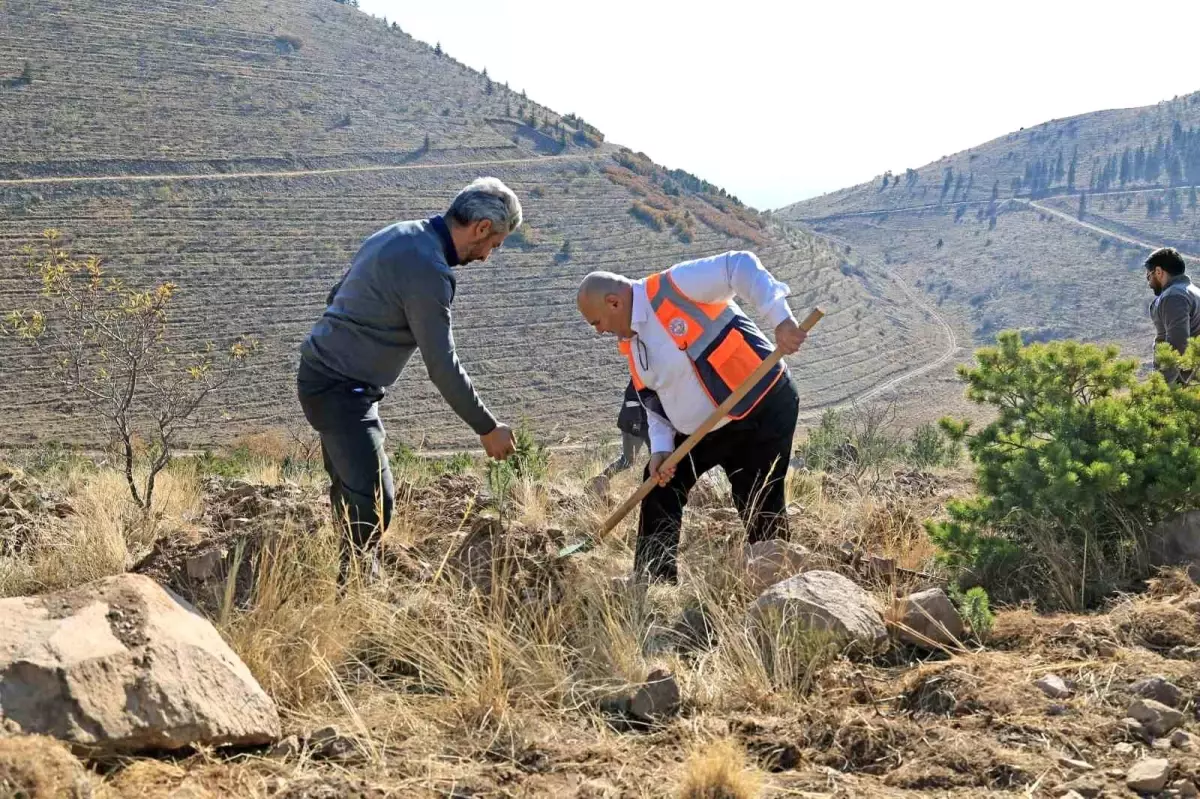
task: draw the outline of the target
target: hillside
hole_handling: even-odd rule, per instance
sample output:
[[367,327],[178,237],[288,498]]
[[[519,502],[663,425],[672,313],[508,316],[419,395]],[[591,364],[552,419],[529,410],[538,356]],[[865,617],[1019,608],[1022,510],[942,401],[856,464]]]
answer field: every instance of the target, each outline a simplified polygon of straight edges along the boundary
[[[0,257],[0,310],[24,307],[37,287],[22,270],[20,249],[49,227],[62,229],[71,252],[104,256],[112,270],[138,283],[169,278],[178,284],[177,343],[189,346],[246,333],[259,337],[265,350],[251,377],[220,399],[229,421],[194,434],[199,442],[227,439],[239,431],[301,424],[292,378],[298,344],[320,312],[325,295],[365,235],[394,220],[439,213],[463,184],[483,173],[506,180],[522,197],[528,226],[487,263],[462,268],[454,311],[458,351],[482,395],[498,416],[561,440],[610,431],[625,374],[612,342],[595,337],[574,310],[574,289],[583,273],[602,267],[640,276],[689,257],[732,249],[754,248],[769,268],[792,285],[797,314],[821,304],[828,314],[808,346],[792,360],[807,409],[845,400],[932,360],[945,347],[944,334],[894,280],[858,274],[833,247],[768,221],[697,177],[656,166],[572,115],[562,116],[383,22],[331,0],[168,3],[8,0],[0,6]],[[45,440],[98,444],[96,426],[46,383],[45,364],[17,347],[0,349],[0,438],[13,445]],[[394,442],[449,448],[476,443],[468,428],[448,411],[417,358],[381,408]]]
[[1147,107],[1096,112],[1022,129],[915,169],[898,169],[865,183],[791,205],[775,214],[851,247],[862,268],[870,274],[899,276],[918,286],[977,343],[987,341],[1000,329],[1018,327],[1041,339],[1072,337],[1123,342],[1139,357],[1149,359],[1153,333],[1145,311],[1151,297],[1139,265],[1151,248],[1171,244],[1187,254],[1200,253],[1200,213],[1192,186],[1200,181],[1200,92]]

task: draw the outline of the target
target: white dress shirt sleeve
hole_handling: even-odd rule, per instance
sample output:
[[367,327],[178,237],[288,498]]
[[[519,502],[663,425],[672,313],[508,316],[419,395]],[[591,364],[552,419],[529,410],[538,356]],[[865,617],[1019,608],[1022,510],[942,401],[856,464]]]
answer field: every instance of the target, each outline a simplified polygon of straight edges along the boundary
[[772,330],[783,321],[794,318],[786,299],[790,291],[788,286],[774,278],[754,253],[746,251],[732,251],[723,254],[681,263],[671,269],[670,275],[681,292],[697,302],[728,302],[736,296],[743,298]]
[[646,412],[651,445],[651,453],[670,453],[674,448],[674,442],[676,431],[669,420],[647,407]]

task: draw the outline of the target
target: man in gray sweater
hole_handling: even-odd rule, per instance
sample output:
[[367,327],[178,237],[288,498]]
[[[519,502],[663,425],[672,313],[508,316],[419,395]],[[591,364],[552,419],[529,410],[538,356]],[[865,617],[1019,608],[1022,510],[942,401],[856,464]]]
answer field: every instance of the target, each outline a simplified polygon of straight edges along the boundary
[[[1185,352],[1190,338],[1200,335],[1200,291],[1185,273],[1186,265],[1184,259],[1175,249],[1167,247],[1156,250],[1146,259],[1147,281],[1156,296],[1150,306],[1150,315],[1156,329],[1155,345],[1166,342],[1181,355]],[[1161,369],[1168,383],[1188,383],[1192,376],[1191,372],[1182,372],[1178,369]]]
[[395,492],[377,406],[415,351],[419,349],[428,374],[448,404],[479,436],[488,457],[505,459],[515,450],[511,428],[497,422],[478,395],[455,353],[450,308],[457,287],[453,267],[486,259],[522,221],[522,210],[516,195],[496,178],[481,178],[462,189],[444,215],[392,224],[368,237],[352,260],[351,266],[329,293],[325,310],[302,345],[297,380],[298,396],[307,420],[320,436],[324,465],[331,479],[330,497],[336,526],[341,531],[343,584],[354,557],[365,557],[372,572],[377,570],[376,544],[390,523]]

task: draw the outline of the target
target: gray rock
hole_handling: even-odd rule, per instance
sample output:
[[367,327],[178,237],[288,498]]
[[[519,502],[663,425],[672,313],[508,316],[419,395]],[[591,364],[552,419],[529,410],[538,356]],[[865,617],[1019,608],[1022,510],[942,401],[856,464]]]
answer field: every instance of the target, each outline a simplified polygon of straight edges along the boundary
[[1181,797],[1185,797],[1189,799],[1200,796],[1200,790],[1198,790],[1194,782],[1190,779],[1182,779],[1171,783],[1170,788],[1175,791]]
[[658,720],[676,715],[680,709],[681,693],[673,674],[663,669],[655,669],[648,675],[646,683],[639,687],[632,697],[629,704],[629,712],[636,717],[648,721]]
[[1095,775],[1088,775],[1079,777],[1062,785],[1060,789],[1068,791],[1073,791],[1086,799],[1094,799],[1102,794],[1104,787],[1104,782],[1103,778]]
[[672,634],[677,646],[681,651],[688,652],[707,650],[716,646],[718,639],[717,633],[708,614],[702,608],[694,607],[685,610],[672,629]]
[[1151,736],[1159,737],[1167,735],[1183,722],[1183,714],[1176,710],[1152,699],[1138,699],[1131,704],[1127,712],[1128,716],[1138,721]]
[[1071,696],[1071,691],[1062,678],[1055,674],[1047,674],[1035,681],[1035,685],[1048,697],[1054,699],[1061,699]]
[[336,726],[328,725],[313,732],[309,737],[307,743],[313,757],[318,759],[344,761],[358,757],[360,753],[358,747],[353,739],[340,733]]
[[756,596],[771,586],[795,576],[815,566],[816,561],[810,550],[798,544],[776,539],[771,539],[746,546],[746,588]]
[[91,755],[130,753],[150,749],[177,749],[194,745],[263,745],[279,738],[280,724],[276,707],[214,627],[182,599],[141,574],[121,574],[73,589],[36,596],[0,600],[0,713],[19,724],[26,733],[40,733],[58,738]]
[[1094,766],[1087,762],[1082,760],[1073,759],[1063,755],[1058,757],[1057,762],[1066,768],[1076,771],[1084,772],[1094,770]]
[[266,757],[270,759],[285,760],[296,757],[301,752],[301,746],[297,735],[290,735],[278,741],[266,754]]
[[1161,676],[1154,676],[1136,682],[1130,685],[1129,692],[1138,696],[1154,700],[1172,708],[1176,708],[1183,702],[1183,694],[1181,689]]
[[861,653],[873,653],[887,648],[888,634],[877,604],[862,588],[840,574],[820,570],[807,572],[771,586],[751,605],[749,617],[771,640],[789,632],[810,631],[831,633],[832,637]]
[[900,617],[898,631],[899,638],[906,643],[923,648],[933,648],[939,646],[953,646],[961,643],[965,633],[963,622],[953,603],[941,588],[932,588],[909,595],[898,602]]
[[1166,759],[1156,758],[1150,758],[1139,762],[1129,769],[1125,778],[1126,784],[1131,790],[1141,793],[1157,793],[1165,787],[1170,771],[1170,764]]
[[1187,751],[1197,749],[1196,736],[1182,729],[1177,729],[1172,734],[1169,740],[1173,747]]

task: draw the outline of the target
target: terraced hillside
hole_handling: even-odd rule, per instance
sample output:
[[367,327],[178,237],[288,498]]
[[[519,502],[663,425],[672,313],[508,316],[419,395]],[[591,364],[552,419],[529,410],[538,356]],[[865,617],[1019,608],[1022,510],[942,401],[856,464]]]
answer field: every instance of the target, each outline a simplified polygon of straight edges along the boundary
[[[613,342],[595,337],[574,310],[574,289],[583,273],[601,267],[639,276],[687,257],[752,247],[793,289],[798,314],[819,303],[829,312],[807,350],[793,358],[807,407],[846,399],[937,357],[940,333],[892,282],[855,275],[833,248],[770,224],[732,198],[685,173],[670,173],[611,143],[585,121],[553,112],[392,27],[332,0],[271,0],[253,3],[8,0],[0,6],[0,292],[0,308],[23,307],[34,295],[18,251],[48,227],[61,228],[73,253],[104,255],[113,271],[139,281],[170,278],[179,285],[178,337],[192,344],[247,333],[260,337],[265,351],[250,380],[220,399],[231,419],[196,436],[210,442],[242,430],[302,423],[292,384],[297,348],[362,238],[388,222],[442,211],[458,188],[481,173],[497,175],[521,193],[528,226],[487,263],[463,268],[454,312],[459,353],[485,399],[500,417],[564,439],[610,429],[625,377]],[[0,440],[19,444],[41,439],[94,443],[96,427],[47,385],[43,362],[7,343],[0,352]],[[474,436],[446,408],[416,360],[382,407],[395,439],[435,447],[471,444]]]
[[1192,186],[1200,182],[1200,92],[1148,107],[1097,112],[1014,132],[916,169],[898,170],[866,183],[794,204],[776,214],[852,247],[865,270],[900,276],[923,288],[947,315],[953,316],[976,341],[986,341],[1002,328],[1020,327],[1041,338],[1073,337],[1123,342],[1148,360],[1153,336],[1146,312],[1149,295],[1140,265],[1150,248],[1172,244],[1186,253],[1200,253],[1200,213]]

